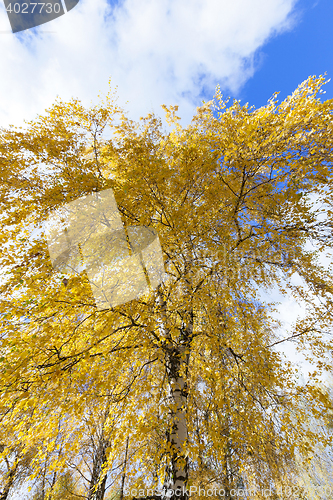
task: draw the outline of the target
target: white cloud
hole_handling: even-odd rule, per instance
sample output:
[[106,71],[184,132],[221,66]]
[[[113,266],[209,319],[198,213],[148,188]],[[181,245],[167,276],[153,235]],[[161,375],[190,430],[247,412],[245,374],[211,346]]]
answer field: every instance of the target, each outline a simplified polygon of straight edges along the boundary
[[97,101],[98,93],[107,93],[109,77],[112,77],[112,86],[118,85],[121,105],[129,101],[127,108],[134,119],[153,110],[158,114],[162,115],[161,104],[179,104],[184,124],[189,122],[196,106],[201,104],[202,92],[206,89],[212,97],[218,81],[222,88],[236,91],[255,72],[254,55],[270,37],[293,27],[296,21],[293,10],[296,0],[122,0],[113,7],[105,0],[81,0],[77,7],[65,15],[34,30],[27,30],[16,35],[2,32],[11,29],[2,2],[0,12],[0,75],[1,102],[0,107],[0,124],[6,126],[10,123],[18,124],[24,118],[31,119],[53,103],[58,94],[63,98],[78,97],[86,104]]

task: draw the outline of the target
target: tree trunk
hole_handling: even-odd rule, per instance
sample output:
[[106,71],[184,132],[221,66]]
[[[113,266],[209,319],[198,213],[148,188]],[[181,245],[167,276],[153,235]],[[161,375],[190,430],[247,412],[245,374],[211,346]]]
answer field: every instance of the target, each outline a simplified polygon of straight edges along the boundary
[[183,500],[186,498],[186,491],[188,480],[188,459],[185,455],[185,447],[188,436],[186,419],[187,391],[186,381],[181,374],[182,365],[187,362],[183,358],[185,351],[185,346],[169,348],[166,357],[166,365],[168,381],[168,394],[169,400],[172,405],[170,412],[170,426],[167,432],[167,442],[171,447],[171,452],[167,458],[164,487],[165,497],[167,497],[167,491],[172,489],[177,498]]
[[57,476],[57,472],[54,472],[51,484],[50,489],[47,496],[47,500],[52,500],[53,494],[53,490],[56,482]]
[[0,490],[0,500],[7,500],[11,488],[12,488],[14,481],[18,465],[17,461],[9,470],[7,474],[7,479],[3,490]]
[[190,347],[193,331],[193,313],[184,312],[182,326],[177,343],[172,339],[167,324],[166,303],[159,290],[158,299],[161,314],[159,322],[160,332],[164,340],[164,346],[166,370],[168,389],[168,400],[170,405],[169,416],[169,426],[166,434],[168,450],[166,460],[165,477],[163,487],[163,499],[176,495],[181,500],[185,500],[189,497],[186,494],[187,490],[189,466],[185,448],[188,435],[186,416],[187,402],[187,388],[186,379],[188,375],[188,367]]
[[105,492],[105,488],[107,477],[106,472],[102,481],[96,489],[96,485],[97,485],[100,479],[102,472],[103,465],[106,461],[106,455],[105,451],[107,447],[107,443],[102,434],[99,442],[98,447],[95,453],[93,463],[93,469],[91,478],[89,486],[89,490],[87,500],[103,500]]
[[127,461],[128,451],[129,437],[127,437],[126,444],[125,454],[123,471],[122,476],[121,486],[120,493],[120,500],[123,500],[124,496],[124,488],[126,475],[126,471]]

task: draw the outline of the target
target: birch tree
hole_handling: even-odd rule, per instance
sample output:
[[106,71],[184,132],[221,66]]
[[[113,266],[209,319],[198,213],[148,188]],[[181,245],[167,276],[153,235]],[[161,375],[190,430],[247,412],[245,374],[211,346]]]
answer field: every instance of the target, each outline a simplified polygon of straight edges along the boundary
[[[148,497],[147,488],[178,489],[183,500],[207,463],[213,462],[221,489],[230,483],[230,463],[242,481],[262,488],[280,483],[292,466],[296,451],[306,464],[317,442],[327,445],[329,437],[304,427],[306,416],[301,403],[307,400],[314,418],[322,418],[330,404],[326,395],[317,388],[321,371],[330,369],[330,360],[324,357],[333,347],[328,335],[332,320],[332,267],[319,264],[319,251],[331,252],[332,240],[332,100],[322,102],[317,96],[326,80],[311,77],[278,106],[276,95],[266,105],[256,110],[235,102],[228,108],[218,88],[214,99],[199,108],[190,125],[181,127],[175,106],[163,107],[172,130],[164,131],[160,119],[151,114],[136,124],[120,110],[113,95],[94,107],[86,110],[77,99],[64,104],[60,99],[42,116],[26,124],[25,129],[1,129],[1,166],[0,202],[2,210],[0,243],[3,278],[1,289],[1,404],[3,421],[20,433],[23,444],[42,439],[52,450],[60,414],[77,421],[95,400],[123,405],[121,419],[113,427],[111,410],[104,427],[110,442],[105,454],[109,467],[131,442],[131,452],[127,454],[125,489],[139,487],[138,496]],[[162,283],[129,302],[98,310],[86,271],[66,274],[53,268],[42,224],[60,207],[72,201],[111,188],[126,231],[135,226],[147,227],[159,234],[164,260],[165,274]],[[306,315],[297,321],[294,328],[281,336],[273,312],[273,305],[260,300],[260,291],[275,287],[306,304]],[[296,370],[274,347],[285,342],[292,342],[316,364],[316,371],[305,387],[297,382]],[[68,441],[68,454],[79,453],[81,434]],[[14,418],[26,408],[34,409],[31,424]],[[42,453],[33,461],[36,471],[43,458]],[[314,208],[313,200],[320,200],[321,208]],[[291,278],[297,274],[300,284],[295,285]],[[51,466],[62,468],[62,459]],[[193,499],[201,496],[192,490]]]

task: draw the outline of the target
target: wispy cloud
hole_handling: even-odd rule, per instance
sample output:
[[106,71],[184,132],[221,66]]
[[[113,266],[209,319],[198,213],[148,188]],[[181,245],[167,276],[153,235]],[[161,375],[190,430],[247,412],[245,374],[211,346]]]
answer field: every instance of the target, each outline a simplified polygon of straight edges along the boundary
[[[255,55],[269,38],[292,28],[298,22],[294,10],[297,0],[201,0],[122,0],[113,5],[105,0],[81,0],[77,7],[65,15],[36,29],[16,34],[0,33],[0,74],[0,124],[4,126],[32,118],[54,102],[57,95],[67,100],[73,96],[82,99],[85,104],[96,102],[98,94],[107,92],[110,76],[113,86],[118,85],[121,104],[128,102],[127,108],[135,119],[153,110],[161,115],[160,104],[179,104],[184,123],[190,121],[195,106],[199,105],[204,95],[212,96],[217,82],[223,89],[235,92],[253,75],[256,67]],[[0,20],[0,32],[11,29],[1,1]]]

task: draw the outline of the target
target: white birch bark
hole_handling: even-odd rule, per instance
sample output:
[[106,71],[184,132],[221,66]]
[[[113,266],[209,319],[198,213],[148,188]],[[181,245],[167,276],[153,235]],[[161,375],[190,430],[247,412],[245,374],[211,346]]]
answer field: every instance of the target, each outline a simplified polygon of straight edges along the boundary
[[[158,295],[158,304],[160,308],[160,317],[159,321],[161,337],[166,341],[164,345],[165,353],[166,366],[168,389],[168,393],[167,397],[170,408],[169,419],[169,430],[167,433],[167,441],[172,447],[173,451],[167,458],[165,474],[165,479],[163,487],[164,497],[168,497],[171,493],[170,490],[182,492],[177,497],[184,500],[188,476],[188,460],[185,454],[185,450],[188,434],[186,418],[187,392],[186,381],[183,374],[187,373],[188,354],[184,355],[188,347],[186,339],[192,331],[193,324],[184,325],[184,330],[185,334],[184,339],[177,344],[173,342],[167,327],[166,304],[160,292]],[[180,463],[179,459],[184,459]]]

